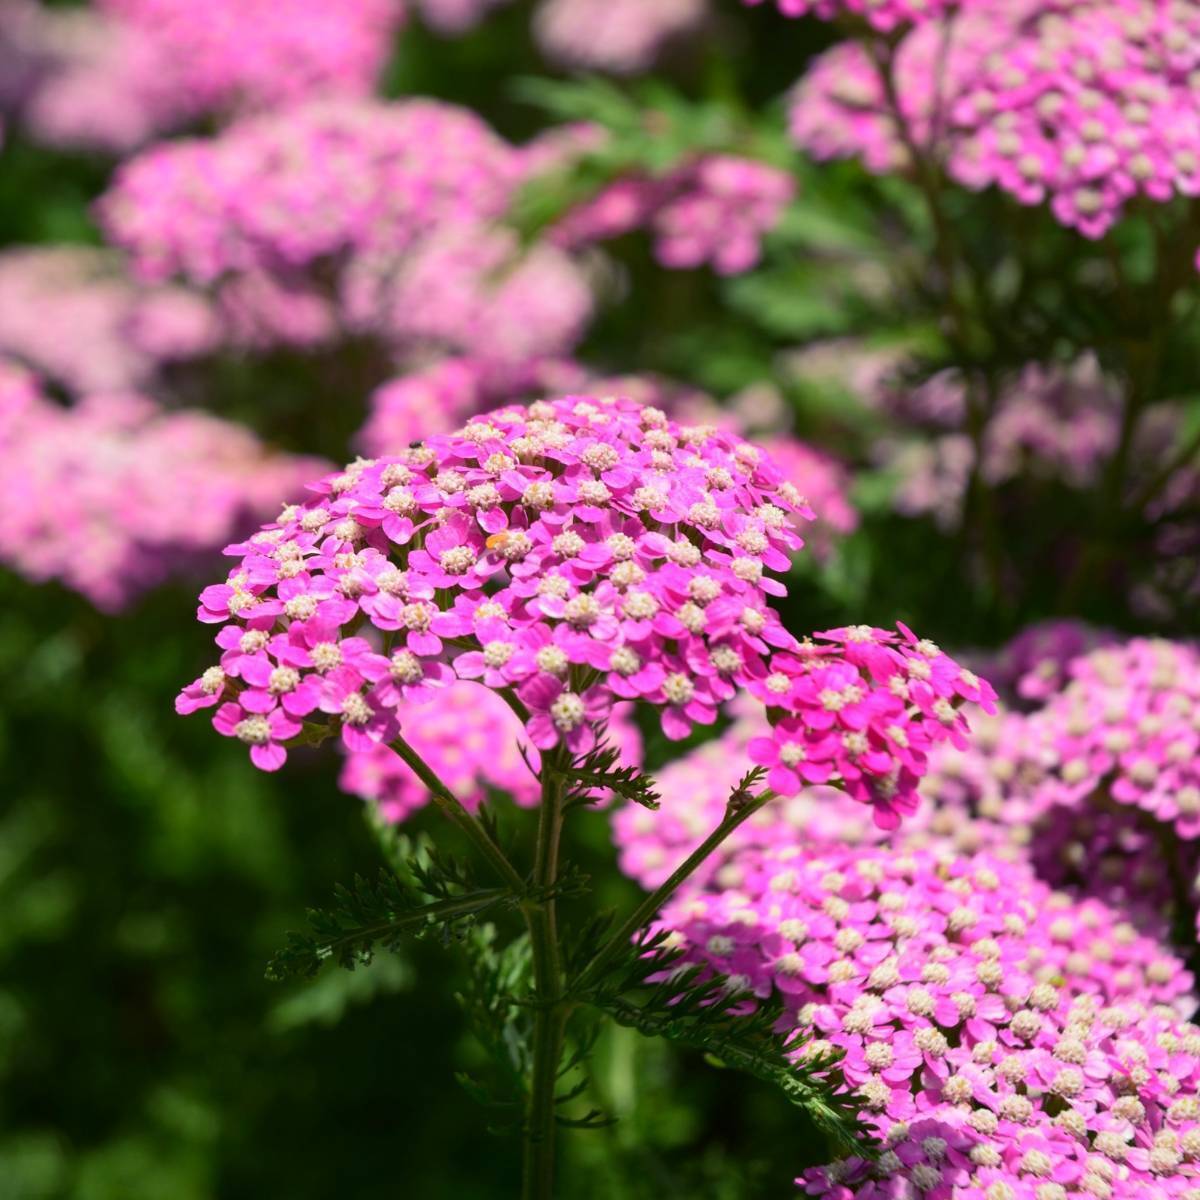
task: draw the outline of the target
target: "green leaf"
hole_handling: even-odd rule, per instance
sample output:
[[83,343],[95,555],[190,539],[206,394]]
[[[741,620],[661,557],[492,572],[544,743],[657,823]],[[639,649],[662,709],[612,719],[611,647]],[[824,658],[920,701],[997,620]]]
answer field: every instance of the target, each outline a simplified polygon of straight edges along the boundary
[[394,873],[382,870],[374,883],[357,876],[351,887],[337,885],[332,908],[308,910],[309,933],[289,932],[287,945],[270,960],[265,976],[272,981],[317,974],[326,963],[333,962],[348,969],[370,962],[378,949],[391,950],[407,937],[426,936],[435,932],[447,938],[456,924],[475,920],[485,912],[516,901],[506,888],[458,891],[460,880],[438,875],[429,866],[418,863],[412,868],[421,880],[420,889],[404,882]]
[[763,1002],[738,989],[730,979],[703,966],[682,964],[679,953],[667,947],[667,932],[643,934],[601,978],[576,998],[604,1012],[620,1024],[649,1037],[657,1037],[688,1046],[727,1067],[743,1071],[773,1085],[807,1116],[835,1153],[873,1154],[868,1132],[858,1116],[858,1106],[836,1072],[837,1056],[804,1054],[805,1036],[779,1032],[784,1010],[777,997]]

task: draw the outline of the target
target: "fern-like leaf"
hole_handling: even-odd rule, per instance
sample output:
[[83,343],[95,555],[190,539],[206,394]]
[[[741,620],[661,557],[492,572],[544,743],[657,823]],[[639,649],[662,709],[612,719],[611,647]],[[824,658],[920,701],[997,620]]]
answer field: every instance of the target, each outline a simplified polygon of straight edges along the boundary
[[806,1035],[786,1032],[785,1012],[777,999],[761,1000],[738,988],[728,977],[714,973],[707,966],[682,963],[679,952],[668,948],[665,931],[646,933],[580,999],[647,1037],[659,1037],[696,1049],[725,1066],[746,1072],[775,1086],[805,1114],[835,1153],[852,1152],[866,1158],[873,1153],[867,1130],[859,1118],[859,1106],[842,1087],[836,1073],[837,1055],[804,1054]]
[[407,937],[424,936],[436,932],[447,938],[455,924],[473,920],[491,910],[515,900],[505,888],[459,890],[462,875],[445,875],[433,865],[414,860],[410,866],[418,884],[407,883],[394,873],[382,870],[374,882],[357,876],[350,887],[337,885],[332,906],[326,909],[310,909],[307,914],[309,929],[306,933],[290,932],[286,945],[269,962],[266,973],[268,980],[278,981],[297,976],[313,976],[330,961],[348,969],[370,962],[377,949],[393,950]]

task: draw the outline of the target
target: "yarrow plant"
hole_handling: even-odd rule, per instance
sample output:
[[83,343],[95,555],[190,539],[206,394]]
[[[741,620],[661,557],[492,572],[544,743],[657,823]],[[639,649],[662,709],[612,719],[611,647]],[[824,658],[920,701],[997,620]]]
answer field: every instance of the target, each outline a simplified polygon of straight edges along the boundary
[[663,913],[662,922],[686,960],[702,963],[749,1004],[781,996],[793,1025],[809,1039],[800,1057],[836,1048],[839,1084],[859,1096],[884,1148],[876,1157],[853,1156],[805,1173],[797,1182],[805,1194],[844,1200],[914,1194],[985,1200],[1190,1196],[1200,1182],[1200,1030],[1180,1018],[1192,1008],[1191,976],[1169,949],[1142,936],[1097,900],[1077,901],[1038,882],[1027,869],[927,848],[860,848],[834,843],[740,852],[721,872],[721,889],[686,889]]
[[[858,625],[801,641],[786,629],[768,599],[786,590],[773,576],[803,544],[798,527],[811,513],[765,454],[726,430],[678,425],[658,409],[614,397],[571,397],[496,410],[393,456],[356,462],[312,485],[308,502],[286,506],[276,522],[228,551],[238,560],[225,581],[202,591],[198,617],[219,627],[220,660],[180,693],[179,711],[210,710],[216,731],[243,743],[264,771],[282,767],[291,747],[337,736],[354,757],[347,769],[350,787],[387,788],[389,749],[481,853],[507,898],[528,918],[535,1009],[525,1105],[528,1195],[550,1195],[558,1076],[568,1016],[579,1003],[622,1010],[613,972],[639,973],[640,952],[629,939],[709,853],[776,794],[795,794],[803,780],[830,783],[872,808],[877,822],[890,828],[911,805],[931,745],[964,736],[963,702],[991,703],[990,689],[931,643]],[[557,929],[556,900],[574,884],[557,859],[564,814],[608,791],[655,808],[658,794],[608,739],[617,704],[631,701],[653,710],[668,739],[713,723],[727,702],[747,693],[767,701],[765,735],[749,745],[746,770],[704,843],[619,928],[591,941],[573,970]],[[520,722],[512,731],[485,716],[490,735],[521,745],[530,777],[537,780],[540,832],[532,876],[521,875],[498,840],[493,821],[471,815],[480,798],[473,774],[462,797],[445,781],[456,756],[422,717],[422,702],[480,684]],[[451,875],[434,888],[429,912],[475,913]],[[697,1017],[721,1024],[723,1010],[697,1000]],[[814,1111],[837,1130],[837,1107],[813,1101]],[[768,1047],[758,1052],[782,1071],[787,1061]],[[484,889],[480,908],[498,904],[496,889]],[[317,951],[300,942],[299,959],[307,965]]]

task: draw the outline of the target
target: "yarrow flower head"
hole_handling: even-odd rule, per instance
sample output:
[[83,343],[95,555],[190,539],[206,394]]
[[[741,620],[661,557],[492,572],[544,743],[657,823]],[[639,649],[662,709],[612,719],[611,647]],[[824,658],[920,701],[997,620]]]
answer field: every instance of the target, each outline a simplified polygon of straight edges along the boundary
[[[981,722],[969,747],[940,749],[932,757],[921,789],[932,808],[941,810],[943,827],[965,829],[991,847],[1005,846],[1033,864],[1042,877],[1122,906],[1139,928],[1157,930],[1195,920],[1200,890],[1200,775],[1197,770],[1196,681],[1200,660],[1194,645],[1141,638],[1118,644],[1108,636],[1100,647],[1063,662],[1044,659],[1019,679],[1024,694],[1042,700],[1031,712],[1007,712],[994,722]],[[1038,644],[1037,627],[1012,644],[1018,652]]]
[[399,0],[210,0],[200,6],[185,0],[98,0],[93,9],[34,11],[25,39],[37,70],[24,115],[36,139],[53,144],[125,152],[154,137],[202,117],[283,107],[319,97],[362,97],[372,92],[406,8]]
[[[527,738],[536,749],[587,753],[617,701],[643,702],[657,709],[666,736],[678,738],[715,719],[722,706],[746,689],[770,696],[774,721],[785,722],[779,779],[785,786],[797,767],[790,746],[798,739],[860,798],[904,794],[929,738],[959,735],[958,698],[986,698],[981,686],[927,642],[853,630],[835,668],[833,646],[802,646],[783,626],[767,599],[786,590],[773,576],[803,544],[795,525],[812,515],[766,455],[725,430],[677,425],[658,410],[623,399],[574,397],[493,411],[391,458],[362,460],[314,485],[309,503],[286,507],[275,524],[228,551],[238,560],[226,581],[202,592],[199,619],[220,625],[227,704],[266,717],[272,711],[338,729],[350,751],[388,740],[397,727],[401,703],[455,678],[479,680],[525,705]],[[869,678],[861,696],[834,707],[808,703],[820,659],[848,689]],[[225,708],[220,730],[246,742],[263,731]],[[885,706],[891,722],[914,730],[912,744],[887,757],[899,736],[882,725]],[[269,681],[280,666],[295,672],[274,691]],[[865,692],[889,688],[887,704]]]
[[698,962],[737,981],[749,998],[780,997],[807,1041],[798,1053],[836,1052],[835,1078],[861,1100],[864,1118],[884,1144],[878,1160],[851,1159],[807,1172],[798,1182],[809,1195],[836,1200],[876,1200],[908,1193],[957,1200],[1083,1196],[1152,1198],[1187,1195],[1200,1176],[1194,1150],[1200,1147],[1200,1031],[1180,1018],[1192,1006],[1191,977],[1177,957],[1155,940],[1135,935],[1099,901],[1076,901],[1036,880],[1027,868],[925,848],[795,844],[772,852],[743,850],[721,869],[720,889],[688,888],[670,903],[660,919],[685,961]]
[[[672,737],[715,719],[719,705],[763,671],[770,646],[794,643],[766,604],[764,569],[784,567],[802,542],[792,523],[800,506],[769,460],[728,433],[676,426],[660,412],[625,400],[573,398],[496,411],[394,458],[360,462],[318,483],[311,503],[286,509],[277,524],[230,551],[240,560],[227,581],[202,593],[200,619],[230,625],[227,650],[266,635],[258,660],[268,668],[286,664],[323,677],[319,702],[307,696],[305,713],[340,710],[342,729],[365,728],[382,738],[402,696],[428,686],[430,673],[450,667],[467,678],[499,672],[490,682],[515,690],[530,710],[529,739],[543,751],[561,742],[577,753],[587,749],[616,698],[641,699],[661,707],[664,728]],[[350,625],[375,629],[379,648],[349,663],[343,649]],[[230,672],[246,682],[242,664]],[[318,660],[313,647],[331,648]]]
[[[774,0],[781,14],[788,17],[814,16],[823,20],[833,20],[848,17],[863,19],[882,33],[927,20],[957,5],[958,0]],[[756,6],[765,0],[743,0],[746,4]]]
[[547,58],[563,65],[608,71],[617,74],[634,74],[648,69],[666,43],[696,27],[705,15],[705,0],[658,0],[650,5],[638,0],[544,0],[534,15],[533,25],[535,36]]
[[551,231],[551,238],[561,245],[575,247],[618,236],[647,226],[655,236],[655,254],[662,265],[675,269],[692,269],[708,263],[721,275],[737,274],[753,268],[760,258],[762,238],[778,224],[795,193],[794,179],[786,172],[755,160],[729,155],[708,155],[686,163],[659,179],[632,175],[617,180],[589,201],[567,214]]
[[58,580],[108,611],[117,610],[176,570],[190,568],[262,519],[280,491],[296,487],[326,466],[319,460],[269,452],[250,431],[205,413],[164,410],[145,396],[127,393],[92,393],[68,408],[47,397],[34,377],[0,358],[0,560],[33,581]]
[[926,769],[928,750],[943,741],[965,744],[966,721],[960,706],[969,701],[994,711],[995,694],[990,685],[954,661],[932,642],[917,638],[903,625],[898,634],[859,624],[827,632],[793,650],[775,654],[769,675],[754,681],[750,690],[769,707],[774,722],[771,737],[751,740],[749,750],[752,760],[768,768],[769,785],[782,795],[794,795],[807,785],[838,781],[852,796],[873,806],[877,823],[892,829],[917,806],[916,785]]
[[[98,210],[110,239],[130,252],[135,266],[146,278],[162,279],[177,273],[196,283],[210,283],[232,273],[263,271],[287,276],[320,260],[357,253],[397,254],[434,230],[501,216],[522,171],[518,155],[470,112],[431,100],[411,100],[395,103],[329,100],[238,121],[216,138],[175,141],[152,148],[122,165]],[[356,182],[349,194],[344,185],[349,178]]]
[[[880,59],[855,42],[836,46],[816,65],[797,91],[792,122],[795,139],[819,157],[858,155],[874,170],[886,171],[907,165],[912,146],[936,154],[954,180],[970,188],[999,187],[1023,204],[1048,204],[1057,220],[1090,238],[1102,237],[1138,196],[1159,203],[1200,192],[1200,130],[1195,74],[1200,65],[1200,14],[1189,4],[1114,3],[1092,0],[1063,4],[1021,0],[1001,4],[975,0],[942,19],[923,20],[896,47],[892,83],[885,82]],[[917,5],[905,0],[873,6],[869,21],[882,32],[918,15],[935,18],[951,6],[935,3]],[[818,15],[833,16],[842,5],[822,4]],[[791,7],[805,12],[810,4],[801,0]]]

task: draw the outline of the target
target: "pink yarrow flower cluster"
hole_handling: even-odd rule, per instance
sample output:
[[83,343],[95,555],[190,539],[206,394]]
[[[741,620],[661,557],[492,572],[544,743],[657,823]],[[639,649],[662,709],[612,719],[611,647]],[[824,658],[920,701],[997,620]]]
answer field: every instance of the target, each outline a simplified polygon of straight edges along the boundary
[[655,252],[661,264],[674,269],[692,269],[708,263],[720,274],[737,274],[751,269],[760,259],[762,238],[777,225],[795,194],[794,180],[788,173],[754,160],[728,155],[710,155],[682,166],[659,179],[631,175],[612,183],[591,200],[568,214],[550,233],[558,244],[573,248],[618,236],[647,226],[655,236]]
[[250,431],[203,413],[161,410],[152,400],[130,393],[96,393],[67,409],[44,396],[32,376],[0,360],[0,559],[33,581],[59,580],[103,609],[116,611],[178,569],[192,567],[264,517],[278,494],[323,468],[319,461],[269,452]]
[[[1114,381],[1088,356],[1068,367],[1029,364],[1003,384],[993,414],[984,431],[978,474],[993,489],[1016,481],[1057,483],[1080,491],[1095,485],[1120,438],[1120,393]],[[878,394],[878,403],[906,427],[916,426],[921,436],[888,435],[875,445],[875,458],[899,477],[894,501],[898,511],[910,515],[930,513],[946,528],[956,525],[977,455],[966,429],[966,402],[964,381],[954,372],[941,372],[914,388],[884,387]],[[1152,440],[1138,436],[1138,456],[1157,452],[1157,432],[1145,427]]]
[[[843,19],[849,17],[863,19],[880,32],[890,32],[905,26],[925,21],[957,5],[960,0],[774,0],[780,12],[787,17],[813,16],[823,20]],[[764,3],[764,0],[743,0],[747,5],[755,6]]]
[[136,269],[150,280],[177,275],[214,290],[233,337],[244,344],[314,346],[351,333],[370,336],[407,365],[446,355],[477,357],[481,369],[508,368],[572,350],[592,313],[592,291],[582,270],[561,250],[544,242],[523,248],[514,234],[495,225],[530,166],[524,152],[504,142],[470,111],[434,101],[323,102],[239,122],[214,139],[183,141],[153,148],[122,167],[98,210],[111,239],[129,251]]
[[[921,787],[924,799],[943,813],[947,826],[965,823],[990,846],[1006,844],[1028,859],[1046,880],[1087,892],[1124,907],[1142,928],[1193,922],[1200,907],[1200,778],[1197,774],[1195,679],[1200,657],[1191,644],[1137,639],[1120,645],[1103,645],[1052,669],[1062,682],[1029,713],[1009,712],[994,722],[980,722],[968,748],[943,748],[933,755]],[[1050,675],[1037,667],[1022,679],[1042,694]]]
[[[953,179],[970,188],[999,187],[1024,204],[1048,204],[1057,220],[1090,238],[1102,237],[1138,197],[1159,203],[1200,194],[1200,108],[1193,80],[1200,65],[1200,14],[1190,5],[1083,0],[1070,4],[976,0],[941,20],[926,22],[905,36],[895,52],[894,108],[874,57],[856,44],[837,45],[815,67],[797,91],[791,127],[798,142],[818,157],[857,156],[873,170],[890,171],[906,164],[910,141],[937,156]],[[890,20],[873,22],[880,30],[893,28]]]
[[173,285],[140,287],[124,276],[110,254],[87,247],[59,246],[15,249],[0,255],[0,352],[22,361],[76,393],[140,388],[151,382],[161,365],[213,352],[220,343],[222,332],[219,318],[204,297]]
[[872,806],[878,825],[892,829],[918,806],[916,785],[926,769],[930,749],[944,741],[965,745],[966,721],[960,707],[968,701],[993,712],[996,695],[988,683],[961,666],[931,641],[917,638],[902,624],[898,634],[860,624],[823,633],[793,649],[775,654],[769,674],[751,683],[750,691],[768,706],[773,727],[771,736],[750,741],[750,759],[768,769],[767,782],[780,795],[794,795],[807,785],[837,782],[855,798]]
[[666,44],[696,28],[707,14],[705,0],[608,0],[543,0],[533,18],[534,35],[546,57],[556,63],[572,67],[606,71],[616,74],[635,74],[649,69]]
[[744,851],[723,869],[720,890],[690,889],[673,900],[660,919],[686,960],[705,963],[750,999],[776,994],[808,1040],[800,1055],[837,1052],[836,1078],[858,1098],[884,1149],[874,1161],[852,1158],[807,1172],[798,1182],[806,1194],[833,1200],[891,1200],[903,1194],[958,1200],[1064,1200],[1071,1196],[1137,1200],[1191,1197],[1200,1183],[1200,1030],[1180,1019],[1194,1005],[1189,972],[1166,947],[1138,933],[1103,903],[1054,893],[1027,870],[983,856],[961,857],[930,848],[794,846],[772,852]]
[[397,254],[437,230],[500,217],[523,170],[518,154],[471,112],[430,100],[410,100],[396,103],[327,101],[240,121],[216,138],[178,141],[155,147],[122,165],[98,210],[109,238],[130,252],[135,266],[146,278],[162,279],[178,273],[197,283],[210,283],[235,272],[300,272],[316,263],[359,253]]
[[26,103],[26,117],[34,135],[53,144],[127,152],[155,136],[204,117],[285,107],[320,97],[364,97],[372,92],[405,14],[401,0],[209,0],[199,5],[183,0],[98,0],[94,12],[38,12],[33,32],[25,38],[37,60],[33,90]]
[[1067,681],[1068,668],[1074,660],[1100,647],[1119,642],[1118,634],[1074,619],[1058,618],[1040,622],[1022,631],[997,653],[988,657],[983,672],[998,690],[1005,691],[1025,702],[1038,703],[1045,701],[1061,690]]
[[[802,542],[794,523],[810,515],[767,456],[728,432],[674,424],[659,410],[616,398],[570,397],[499,410],[389,458],[362,460],[318,483],[308,504],[288,506],[274,525],[228,551],[239,560],[225,582],[202,592],[199,619],[220,625],[221,663],[195,684],[218,709],[218,728],[258,749],[259,764],[276,765],[305,720],[324,713],[352,752],[389,740],[402,702],[454,677],[476,679],[519,700],[528,712],[525,736],[540,751],[587,752],[618,701],[639,701],[657,708],[664,733],[676,739],[713,720],[738,691],[768,689],[778,717],[807,718],[806,664],[823,652],[805,650],[783,626],[767,599],[785,590],[768,572],[783,569]],[[912,689],[913,705],[936,704],[945,678],[965,687],[946,657],[913,649],[935,681]],[[833,736],[824,716],[810,742],[818,759]],[[830,755],[848,776],[854,738]],[[876,656],[906,661],[909,650],[879,645]],[[883,760],[872,746],[869,766],[886,782]],[[940,729],[959,729],[960,721],[934,717]],[[919,746],[905,769],[919,772]],[[922,719],[897,715],[916,732]],[[861,711],[883,712],[872,700]]]
[[1120,647],[1103,647],[1070,663],[1066,687],[1029,718],[1031,735],[1049,750],[1047,775],[1037,788],[1044,802],[1072,806],[1090,803],[1097,792],[1119,804],[1139,808],[1186,840],[1200,838],[1200,666],[1200,652],[1191,644],[1137,638]]
[[[662,803],[656,812],[632,803],[619,807],[612,815],[612,830],[622,872],[650,891],[661,885],[726,817],[729,797],[745,774],[750,741],[772,734],[765,710],[747,695],[731,701],[732,724],[717,737],[682,755],[654,773]],[[722,854],[705,860],[690,879],[695,884],[722,879],[725,859],[742,848],[822,843],[862,845],[887,838],[862,806],[846,806],[842,793],[829,786],[813,785],[792,796],[775,798],[747,820],[723,843]],[[920,813],[905,824],[906,835],[921,821]]]
[[[767,603],[766,569],[787,566],[787,553],[802,544],[791,519],[800,512],[791,490],[761,453],[728,433],[675,426],[661,412],[622,400],[574,398],[497,411],[389,459],[362,461],[316,485],[314,501],[285,509],[279,523],[230,551],[241,560],[226,582],[202,593],[200,619],[225,624],[230,646],[262,642],[261,655],[271,670],[286,663],[306,669],[294,688],[317,679],[325,711],[339,717],[348,747],[362,748],[363,727],[383,741],[400,700],[452,669],[516,693],[529,710],[528,737],[542,751],[563,743],[572,753],[586,752],[616,699],[642,699],[661,707],[664,730],[676,738],[715,719],[719,705],[763,670],[772,645],[794,644]],[[348,666],[338,650],[348,626],[366,621],[389,643]],[[291,647],[333,646],[320,663]]]

